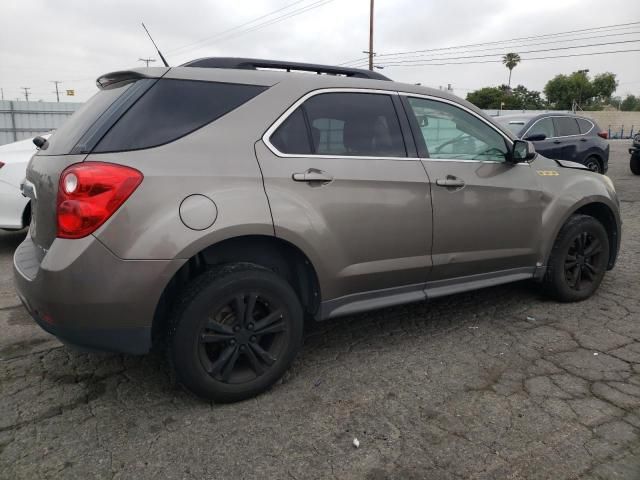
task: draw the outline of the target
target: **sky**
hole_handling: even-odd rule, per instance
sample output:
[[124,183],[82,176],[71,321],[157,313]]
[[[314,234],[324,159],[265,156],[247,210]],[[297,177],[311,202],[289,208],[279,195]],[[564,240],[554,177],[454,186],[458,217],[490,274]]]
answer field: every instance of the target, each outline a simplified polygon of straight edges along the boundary
[[[175,66],[192,59],[210,56],[239,56],[331,64],[338,64],[365,57],[362,51],[368,49],[370,0],[257,0],[253,1],[185,0],[166,2],[155,0],[3,0],[0,4],[0,85],[6,100],[24,99],[23,87],[30,87],[30,100],[55,101],[53,80],[60,81],[61,101],[84,101],[96,92],[95,79],[106,72],[144,66],[138,58],[156,58],[155,66],[161,65],[158,56],[139,23],[144,21],[170,64]],[[395,80],[435,87],[451,85],[455,93],[463,97],[470,91],[486,86],[496,86],[507,82],[508,70],[500,63],[437,65],[444,63],[470,62],[459,57],[485,55],[473,61],[497,60],[500,54],[515,51],[525,57],[551,56],[543,60],[524,60],[513,70],[512,85],[522,84],[540,92],[547,81],[557,74],[589,69],[591,75],[609,71],[616,74],[619,82],[617,95],[640,94],[640,52],[557,58],[562,55],[640,49],[640,24],[565,35],[570,31],[640,22],[640,2],[636,0],[543,0],[529,1],[507,0],[376,0],[374,47],[381,73]],[[610,42],[606,45],[523,54],[534,50],[586,45]],[[528,38],[520,41],[459,48],[463,46],[514,39]],[[538,36],[558,33],[566,34],[542,39]],[[66,89],[74,89],[75,97],[65,96]],[[398,52],[424,52],[392,56]]]

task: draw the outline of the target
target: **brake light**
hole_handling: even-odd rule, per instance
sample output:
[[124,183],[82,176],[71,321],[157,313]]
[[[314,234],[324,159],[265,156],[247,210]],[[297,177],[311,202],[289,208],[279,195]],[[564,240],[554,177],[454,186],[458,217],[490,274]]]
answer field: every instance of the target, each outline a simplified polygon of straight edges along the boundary
[[608,139],[608,132],[606,131],[601,131],[597,133],[598,136],[604,139]]
[[98,162],[85,162],[70,166],[61,173],[59,184],[57,202],[57,237],[62,238],[75,239],[82,238],[92,233],[113,215],[142,182],[143,176],[141,172],[132,168],[114,164]]

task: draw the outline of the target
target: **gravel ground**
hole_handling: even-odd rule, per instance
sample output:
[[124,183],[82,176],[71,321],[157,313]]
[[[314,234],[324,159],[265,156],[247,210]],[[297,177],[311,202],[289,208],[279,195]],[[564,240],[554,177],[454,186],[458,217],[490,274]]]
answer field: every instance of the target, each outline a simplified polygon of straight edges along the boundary
[[25,233],[0,234],[0,478],[105,478],[160,479],[244,478],[491,479],[640,479],[640,296],[637,291],[640,267],[640,178],[629,173],[627,142],[613,142],[610,173],[622,198],[624,237],[618,264],[592,299],[578,304],[559,304],[545,299],[526,283],[497,287],[417,305],[394,308],[323,323],[307,334],[304,350],[281,384],[256,399],[233,405],[208,404],[172,387],[161,360],[154,356],[141,357],[79,353],[63,346],[32,323],[12,290],[11,255]]

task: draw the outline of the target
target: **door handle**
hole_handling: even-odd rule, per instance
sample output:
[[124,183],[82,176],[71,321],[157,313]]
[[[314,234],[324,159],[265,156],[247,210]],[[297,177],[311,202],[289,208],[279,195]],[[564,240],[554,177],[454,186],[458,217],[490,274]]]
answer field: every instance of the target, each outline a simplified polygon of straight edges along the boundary
[[333,176],[323,171],[315,169],[309,169],[305,172],[297,173],[292,173],[292,180],[299,182],[316,182],[327,183],[333,181]]
[[589,141],[585,138],[581,138],[580,141],[582,142],[586,142]]
[[437,179],[436,181],[436,185],[451,188],[460,188],[465,186],[465,182],[463,180],[456,177],[449,176],[445,179]]
[[556,144],[560,144],[563,143],[559,140],[556,140],[552,143]]

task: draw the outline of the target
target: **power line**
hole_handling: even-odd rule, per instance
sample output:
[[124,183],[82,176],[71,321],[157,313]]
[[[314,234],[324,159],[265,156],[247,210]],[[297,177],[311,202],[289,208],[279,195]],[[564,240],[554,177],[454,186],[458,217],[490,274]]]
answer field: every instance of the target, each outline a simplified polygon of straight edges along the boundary
[[[633,40],[628,40],[612,42],[607,42],[584,45],[578,45],[532,50],[517,52],[520,54],[536,53],[582,48],[586,48],[595,47],[618,44],[639,43],[640,39]],[[493,57],[498,55],[502,56],[505,52],[496,52],[494,53],[485,54],[453,57],[438,58],[414,60],[389,60],[390,64],[413,64],[419,62],[439,61],[450,60],[457,60],[475,58]]]
[[[530,46],[546,45],[550,45],[567,42],[574,42],[584,40],[591,40],[601,38],[607,38],[615,36],[635,34],[640,33],[640,29],[636,31],[613,34],[591,36],[587,37],[561,40],[555,40],[547,42],[541,42],[527,43],[515,45],[511,45],[505,48],[511,49]],[[408,58],[422,59],[426,55],[420,54],[421,55],[404,56],[397,59],[392,59],[386,58],[386,61],[403,61]],[[467,50],[462,50],[454,53],[475,53],[487,51],[494,49],[498,47],[492,47],[490,48]],[[430,55],[445,55],[451,52],[442,52],[440,53],[434,53]]]
[[[494,41],[460,45],[418,50],[391,53],[381,54],[378,56],[383,57],[405,56],[417,53],[434,52],[448,50],[457,50],[461,48],[476,47],[517,42],[515,41],[534,40],[562,36],[571,36],[576,34],[587,35],[589,31],[600,30],[600,31],[611,30],[619,31],[631,28],[637,28],[640,22],[633,22],[629,23],[619,24],[588,28],[570,31],[560,32],[524,37],[520,37]],[[364,57],[340,63],[339,65],[345,65],[351,63],[359,63],[367,57]]]
[[168,53],[174,53],[186,48],[202,43],[215,38],[224,34],[238,29],[256,22],[262,19],[270,16],[274,14],[287,9],[295,5],[308,0],[299,0],[292,3],[268,13],[255,18],[251,20],[208,37],[202,39],[176,48],[167,52]]
[[[259,19],[268,17],[279,11],[286,9],[296,4],[300,3],[301,0],[288,6],[258,18],[252,21],[225,31],[203,40],[194,43],[190,45],[204,44],[215,41],[224,41],[234,37],[255,31],[285,20],[292,17],[297,16],[308,11],[318,8],[333,1],[334,0],[316,0],[316,1],[280,15],[242,30],[240,27],[254,23]],[[194,48],[188,48],[184,45],[181,49],[180,55],[188,51],[201,48],[201,45]]]
[[[522,61],[539,60],[564,58],[575,57],[591,56],[607,54],[627,53],[636,52],[640,52],[640,49],[632,49],[630,50],[621,50],[601,52],[596,52],[551,56],[537,57],[521,58]],[[502,63],[502,60],[477,60],[479,61],[459,62],[436,63],[422,64],[386,64],[385,67],[414,67],[433,66],[456,65],[482,64],[487,63]]]
[[382,54],[379,56],[396,56],[409,54],[435,51],[440,50],[453,49],[504,43],[508,43],[514,41],[530,40],[550,37],[559,36],[565,36],[577,33],[598,30],[604,30],[613,29],[619,27],[633,28],[631,26],[640,24],[640,22],[631,22],[629,23],[619,24],[575,30],[563,32],[524,37],[521,37],[504,40],[474,44],[461,45],[453,47],[444,47],[440,48],[419,50]]

